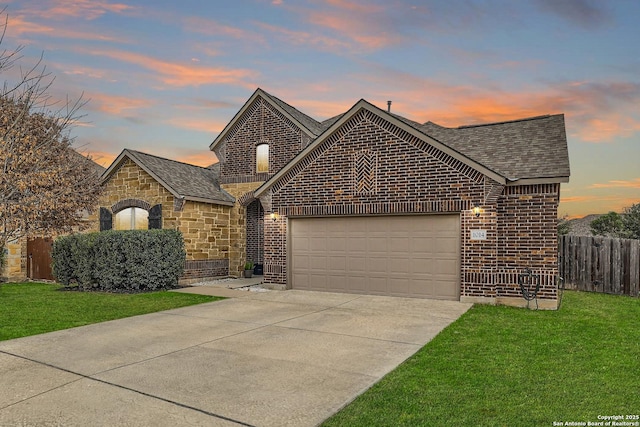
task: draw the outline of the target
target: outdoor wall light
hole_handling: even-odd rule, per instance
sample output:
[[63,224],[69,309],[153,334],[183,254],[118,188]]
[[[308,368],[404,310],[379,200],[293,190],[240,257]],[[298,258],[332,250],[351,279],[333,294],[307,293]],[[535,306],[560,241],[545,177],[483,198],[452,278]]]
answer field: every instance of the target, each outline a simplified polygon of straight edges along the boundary
[[279,216],[277,212],[271,212],[270,215],[270,217],[274,222],[277,221],[277,220]]
[[479,206],[475,204],[472,210],[475,216],[475,217],[479,217],[481,212],[481,210]]

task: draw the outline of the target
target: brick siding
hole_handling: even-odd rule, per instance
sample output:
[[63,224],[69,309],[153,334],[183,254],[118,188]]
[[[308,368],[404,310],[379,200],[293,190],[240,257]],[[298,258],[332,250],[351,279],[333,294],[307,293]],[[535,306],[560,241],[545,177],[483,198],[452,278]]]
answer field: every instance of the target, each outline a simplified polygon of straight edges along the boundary
[[[276,221],[265,219],[265,282],[287,284],[287,217],[303,216],[459,213],[461,217],[461,297],[521,297],[516,278],[527,267],[531,268],[542,282],[541,298],[556,299],[555,277],[557,273],[556,224],[559,184],[505,187],[439,150],[365,110],[355,115],[336,132],[281,178],[270,190],[272,209],[280,214]],[[487,240],[470,240],[471,229],[487,230]],[[481,206],[481,214],[477,219],[471,210],[476,204]]]
[[261,263],[263,259],[263,233],[264,211],[259,200],[255,200],[247,206],[246,219],[246,227],[247,231],[246,238],[246,244],[247,260],[256,263]]
[[195,279],[223,277],[228,276],[229,268],[229,259],[211,259],[209,260],[189,260],[185,261],[184,273],[181,278],[180,283],[186,283],[191,282]]
[[[262,98],[257,98],[248,108],[216,149],[215,152],[221,163],[220,183],[238,183],[263,182],[288,163],[303,147],[308,138],[298,127]],[[269,146],[269,173],[256,173],[256,146],[266,142]]]

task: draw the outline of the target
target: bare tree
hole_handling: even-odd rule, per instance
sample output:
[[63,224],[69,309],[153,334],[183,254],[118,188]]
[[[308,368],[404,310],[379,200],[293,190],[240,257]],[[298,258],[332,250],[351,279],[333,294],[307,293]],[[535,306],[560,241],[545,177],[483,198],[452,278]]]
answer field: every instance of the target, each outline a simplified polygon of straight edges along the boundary
[[[42,63],[42,55],[35,65],[25,68],[20,66],[24,59],[21,53],[22,45],[12,50],[0,49],[0,72],[4,81],[0,95],[0,248],[6,247],[7,243],[28,235],[47,235],[64,232],[83,227],[82,212],[96,208],[100,190],[99,175],[91,161],[74,150],[70,130],[81,117],[78,112],[85,104],[81,96],[78,100],[54,101],[50,94],[53,78]],[[0,26],[0,47],[4,42],[9,20],[4,8],[0,13],[3,22]],[[17,76],[12,83],[6,78],[9,70],[17,71]]]

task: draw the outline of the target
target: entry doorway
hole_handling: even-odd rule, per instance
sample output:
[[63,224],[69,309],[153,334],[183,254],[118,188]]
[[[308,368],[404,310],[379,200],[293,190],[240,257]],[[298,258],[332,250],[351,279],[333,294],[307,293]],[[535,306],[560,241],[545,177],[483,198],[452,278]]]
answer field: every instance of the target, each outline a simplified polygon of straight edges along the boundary
[[246,215],[246,260],[260,266],[256,274],[261,274],[261,268],[263,263],[264,255],[264,210],[259,200],[256,199],[247,206]]

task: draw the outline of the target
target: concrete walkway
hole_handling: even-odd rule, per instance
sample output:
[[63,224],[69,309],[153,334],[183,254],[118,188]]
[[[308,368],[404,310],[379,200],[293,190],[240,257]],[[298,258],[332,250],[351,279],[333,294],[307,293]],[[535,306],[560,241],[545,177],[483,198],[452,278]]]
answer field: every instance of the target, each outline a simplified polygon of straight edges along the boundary
[[471,305],[455,302],[299,291],[239,292],[241,297],[8,341],[0,342],[0,426],[315,426],[336,412],[419,349],[440,331],[468,309]]

